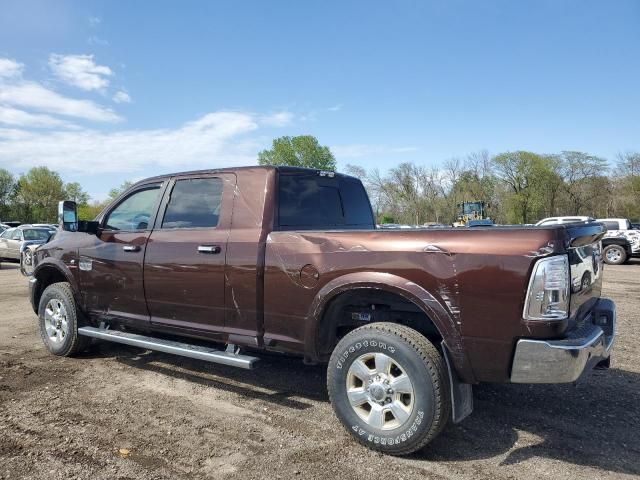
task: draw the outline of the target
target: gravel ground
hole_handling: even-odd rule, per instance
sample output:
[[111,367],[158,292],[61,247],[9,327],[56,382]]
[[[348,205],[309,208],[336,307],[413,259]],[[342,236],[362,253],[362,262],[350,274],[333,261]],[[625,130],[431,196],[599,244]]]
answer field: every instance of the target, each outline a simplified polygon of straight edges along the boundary
[[475,412],[459,425],[449,425],[436,441],[411,457],[394,458],[369,451],[352,441],[333,415],[326,393],[324,368],[304,366],[296,360],[268,356],[256,371],[245,371],[107,343],[98,344],[80,358],[58,358],[48,354],[40,341],[35,317],[28,303],[26,282],[15,266],[3,264],[0,273],[0,479],[168,479],[339,478],[448,479],[637,478],[640,470],[640,260],[625,266],[606,266],[604,294],[616,300],[619,320],[619,334],[610,371],[596,371],[576,386],[483,385],[474,387]]

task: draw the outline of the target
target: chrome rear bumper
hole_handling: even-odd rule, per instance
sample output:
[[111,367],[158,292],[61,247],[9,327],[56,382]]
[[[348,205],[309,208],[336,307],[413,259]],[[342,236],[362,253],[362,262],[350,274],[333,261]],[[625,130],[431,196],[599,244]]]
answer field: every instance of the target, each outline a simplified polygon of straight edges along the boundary
[[606,360],[610,357],[616,334],[615,326],[616,320],[615,304],[609,299],[600,299],[589,321],[562,340],[546,340],[520,339],[517,343],[511,373],[511,383],[569,383],[578,380],[582,374],[590,370],[596,365]]

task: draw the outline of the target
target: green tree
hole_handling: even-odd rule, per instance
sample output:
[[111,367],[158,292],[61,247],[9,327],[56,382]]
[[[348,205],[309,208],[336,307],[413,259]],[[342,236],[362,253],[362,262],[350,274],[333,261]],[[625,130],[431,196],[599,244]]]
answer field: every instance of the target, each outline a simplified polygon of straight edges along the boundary
[[118,187],[114,188],[110,190],[108,195],[109,199],[109,200],[113,200],[119,196],[122,193],[133,185],[133,182],[129,181],[125,181]]
[[568,199],[568,209],[567,214],[576,215],[594,215],[594,212],[600,205],[590,201],[594,198],[594,189],[603,184],[598,178],[606,175],[608,168],[607,161],[599,157],[581,152],[571,151],[563,151],[558,157],[560,161],[559,171],[564,183],[563,182],[564,189]]
[[292,137],[286,136],[274,139],[272,145],[272,149],[260,151],[257,158],[260,165],[283,165],[322,169],[320,170],[332,171],[336,171],[336,162],[334,157],[329,148],[325,146],[321,146],[316,138],[310,135]]
[[85,205],[89,203],[90,198],[89,194],[84,191],[81,186],[78,182],[66,183],[65,188],[66,198],[75,202],[79,205]]
[[14,176],[6,169],[0,169],[0,220],[4,219],[8,219],[4,217],[10,216],[10,202],[15,192],[16,184]]
[[506,221],[512,223],[530,223],[539,219],[547,208],[548,200],[545,195],[548,190],[549,183],[554,176],[552,165],[552,157],[525,151],[503,153],[494,157],[493,161],[496,174],[507,188],[502,200]]
[[17,185],[17,193],[16,197],[18,214],[23,222],[34,222],[50,223],[55,222],[57,217],[57,205],[59,201],[64,199],[65,195],[64,184],[58,173],[45,167],[34,167],[25,174],[21,175]]
[[88,203],[78,205],[78,216],[79,220],[92,220],[96,218],[99,213],[103,210],[105,206],[105,202],[99,202],[95,201],[90,204]]

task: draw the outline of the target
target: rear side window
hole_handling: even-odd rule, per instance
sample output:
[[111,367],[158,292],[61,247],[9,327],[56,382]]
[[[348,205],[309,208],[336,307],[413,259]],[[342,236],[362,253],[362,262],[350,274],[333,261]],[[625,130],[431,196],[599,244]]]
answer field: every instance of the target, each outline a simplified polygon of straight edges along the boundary
[[619,223],[615,221],[606,221],[602,223],[604,223],[608,230],[619,230]]
[[373,228],[374,224],[370,204],[361,182],[340,177],[326,177],[310,174],[280,174],[279,178],[278,201],[278,212],[279,226],[283,229],[299,230],[322,229],[340,229]]
[[223,181],[219,178],[200,178],[198,179],[186,179],[176,181],[162,222],[162,228],[209,228],[218,226],[223,187]]

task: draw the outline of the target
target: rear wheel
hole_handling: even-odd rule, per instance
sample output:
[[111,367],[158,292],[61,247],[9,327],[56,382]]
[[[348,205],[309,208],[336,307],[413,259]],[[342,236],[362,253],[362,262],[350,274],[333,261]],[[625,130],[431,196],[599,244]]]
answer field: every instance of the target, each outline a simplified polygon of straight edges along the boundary
[[328,391],[335,412],[342,423],[359,442],[370,448],[394,455],[405,455],[420,449],[437,436],[447,423],[451,409],[448,377],[444,360],[432,343],[418,332],[405,326],[389,323],[373,323],[350,332],[337,345],[331,357],[328,368]]
[[90,338],[79,336],[77,331],[79,315],[73,295],[70,284],[66,282],[60,282],[49,285],[44,291],[40,299],[38,311],[41,337],[45,345],[51,353],[61,356],[70,356],[78,353],[86,349],[90,342]]
[[624,263],[627,259],[627,254],[625,250],[622,246],[616,245],[610,245],[605,247],[603,251],[605,263],[613,265],[619,265]]

